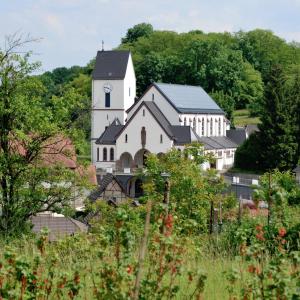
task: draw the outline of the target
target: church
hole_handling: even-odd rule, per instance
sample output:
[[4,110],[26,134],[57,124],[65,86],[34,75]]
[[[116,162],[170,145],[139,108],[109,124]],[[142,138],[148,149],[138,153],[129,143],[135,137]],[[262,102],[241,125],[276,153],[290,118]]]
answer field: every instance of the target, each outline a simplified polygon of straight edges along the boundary
[[147,153],[154,153],[160,155],[174,148],[182,150],[187,143],[198,142],[202,144],[205,152],[213,154],[215,158],[215,164],[210,166],[206,164],[204,168],[214,167],[218,170],[225,170],[233,165],[235,152],[238,145],[235,141],[227,136],[230,126],[224,112],[208,94],[199,86],[193,86],[163,83],[152,83],[140,97],[136,98],[136,80],[133,62],[130,51],[98,51],[92,77],[92,118],[91,141],[92,163],[96,166],[98,175],[102,178],[108,173],[119,185],[121,190],[130,197],[135,197],[134,185],[137,190],[137,184],[129,183],[134,176],[135,170],[144,166]]

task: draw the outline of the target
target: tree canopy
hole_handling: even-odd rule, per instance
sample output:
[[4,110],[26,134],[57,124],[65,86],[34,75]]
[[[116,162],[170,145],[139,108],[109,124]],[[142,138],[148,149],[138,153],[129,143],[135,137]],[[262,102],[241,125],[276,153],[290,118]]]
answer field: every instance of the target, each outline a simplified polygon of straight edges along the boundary
[[[33,40],[15,35],[6,39],[6,48],[0,50],[0,231],[7,234],[16,233],[24,229],[29,218],[37,213],[49,210],[60,212],[69,207],[70,201],[74,196],[74,185],[76,177],[76,173],[63,165],[57,156],[69,157],[74,154],[66,145],[65,141],[75,137],[78,143],[78,131],[73,125],[71,114],[78,106],[78,100],[70,95],[65,99],[57,97],[52,97],[46,102],[43,98],[45,89],[41,81],[36,76],[29,76],[40,64],[29,62],[30,53],[20,54],[23,45]],[[76,183],[79,188],[81,181],[77,178]],[[51,160],[52,155],[57,158]]]

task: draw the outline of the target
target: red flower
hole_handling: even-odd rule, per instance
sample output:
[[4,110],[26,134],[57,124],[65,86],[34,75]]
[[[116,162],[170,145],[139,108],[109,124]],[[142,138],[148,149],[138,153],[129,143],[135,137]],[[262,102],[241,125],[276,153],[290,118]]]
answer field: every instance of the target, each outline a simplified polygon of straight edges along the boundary
[[264,232],[259,232],[261,233],[256,234],[256,238],[261,241],[265,241],[265,239],[263,233]]
[[263,226],[261,224],[257,224],[259,225],[255,225],[257,226],[255,227],[258,232],[262,231],[263,230]]
[[170,214],[169,213],[165,219],[165,226],[169,229],[171,229],[173,226],[173,216]]
[[132,266],[128,265],[126,270],[128,274],[131,274],[133,270]]
[[286,234],[286,229],[282,227],[283,228],[281,228],[278,230],[279,234],[280,237],[284,237]]
[[248,272],[250,273],[254,273],[256,269],[254,265],[250,265],[248,268]]

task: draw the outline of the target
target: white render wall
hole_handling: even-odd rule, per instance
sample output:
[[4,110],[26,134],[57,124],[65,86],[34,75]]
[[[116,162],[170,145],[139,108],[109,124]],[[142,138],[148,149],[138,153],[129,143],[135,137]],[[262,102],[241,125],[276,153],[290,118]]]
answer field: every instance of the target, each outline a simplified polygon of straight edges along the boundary
[[[126,110],[134,103],[136,95],[136,80],[134,68],[132,58],[130,54],[129,57],[126,73],[124,80],[124,101],[123,106],[125,110]],[[129,94],[129,90],[130,88],[130,92]]]
[[[126,111],[134,102],[136,95],[136,80],[131,55],[129,55],[127,68],[124,80],[92,80],[92,111],[91,118],[92,122],[91,131],[91,144],[92,160],[93,164],[98,165],[96,155],[96,147],[95,142],[101,135],[104,131],[106,127],[110,125],[117,117],[122,124],[124,124],[127,116]],[[110,107],[105,107],[105,93],[103,89],[104,84],[110,84],[112,87],[110,98]]]
[[[94,162],[93,163],[96,167],[97,168],[102,168],[104,169],[109,168],[113,168],[114,170],[116,158],[116,146],[114,145],[96,145],[94,142],[94,145],[92,149],[93,153]],[[106,148],[107,150],[107,161],[103,161],[103,149]],[[110,149],[113,148],[114,150],[114,160],[112,161],[110,161]],[[99,160],[97,160],[97,149],[99,149]]]
[[[152,101],[156,104],[168,120],[172,125],[180,125],[179,119],[179,115],[178,113],[172,106],[161,94],[153,85],[139,101],[135,106],[128,114],[128,120],[133,115],[136,110],[140,105],[142,101]],[[153,97],[154,95],[154,99],[153,101]]]
[[[145,149],[152,153],[164,153],[168,151],[173,146],[173,142],[159,125],[145,105],[143,105],[132,120],[118,138],[116,142],[117,154],[116,158],[119,159],[123,152],[129,152],[134,160],[135,153],[142,149],[141,140],[141,133],[142,127],[145,127],[146,133],[146,142]],[[125,137],[126,133],[128,137],[128,141],[129,142],[125,143]],[[164,136],[163,137],[163,143],[160,143],[160,135]],[[143,116],[143,110],[145,110],[145,116]]]
[[[193,127],[196,132],[200,137],[203,136],[209,137],[210,136],[226,136],[226,120],[224,115],[220,114],[182,114],[180,115],[181,121],[182,119],[181,125],[185,126],[184,125]],[[211,119],[213,124],[212,129],[212,135],[210,129]],[[202,130],[203,122],[204,120],[204,134],[202,134]],[[219,130],[219,120],[220,122],[220,129],[220,133]],[[194,120],[196,121],[195,123],[194,125]]]
[[[159,108],[169,121],[173,125],[184,125],[193,127],[197,134],[200,136],[226,136],[226,120],[224,114],[179,114],[174,108],[153,85],[145,94],[140,100],[131,110],[128,114],[127,118],[129,119],[134,113],[139,106],[142,101],[152,101],[156,103]],[[213,121],[213,131],[211,135],[210,126],[211,118]],[[204,134],[202,134],[202,119],[204,119]],[[221,124],[220,133],[219,130],[219,119]],[[196,124],[195,129],[194,126],[194,119],[196,120]],[[184,120],[187,120],[185,125]]]

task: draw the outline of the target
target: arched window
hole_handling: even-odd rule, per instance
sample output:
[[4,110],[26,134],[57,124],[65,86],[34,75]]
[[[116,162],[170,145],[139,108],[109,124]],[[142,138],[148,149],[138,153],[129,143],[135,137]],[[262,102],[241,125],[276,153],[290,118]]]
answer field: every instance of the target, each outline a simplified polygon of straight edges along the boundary
[[146,132],[145,127],[142,127],[141,132],[141,141],[142,147],[145,147],[146,143]]
[[186,123],[186,118],[184,118],[184,126],[188,125]]
[[105,107],[110,107],[110,93],[105,93]]
[[202,136],[204,136],[205,129],[204,125],[205,126],[204,122],[204,118],[202,118]]
[[100,155],[99,148],[97,148],[97,161],[101,160],[100,159]]
[[194,116],[193,123],[193,129],[196,130],[196,118]]
[[114,149],[112,148],[110,148],[110,161],[114,161]]
[[221,118],[219,118],[218,123],[218,131],[220,137],[221,135]]
[[129,135],[125,134],[125,143],[129,142],[128,141],[128,136]]
[[163,135],[161,133],[160,138],[160,143],[163,143]]
[[210,134],[212,137],[213,133],[213,120],[211,117],[210,122]]
[[107,148],[103,148],[103,161],[107,161]]

